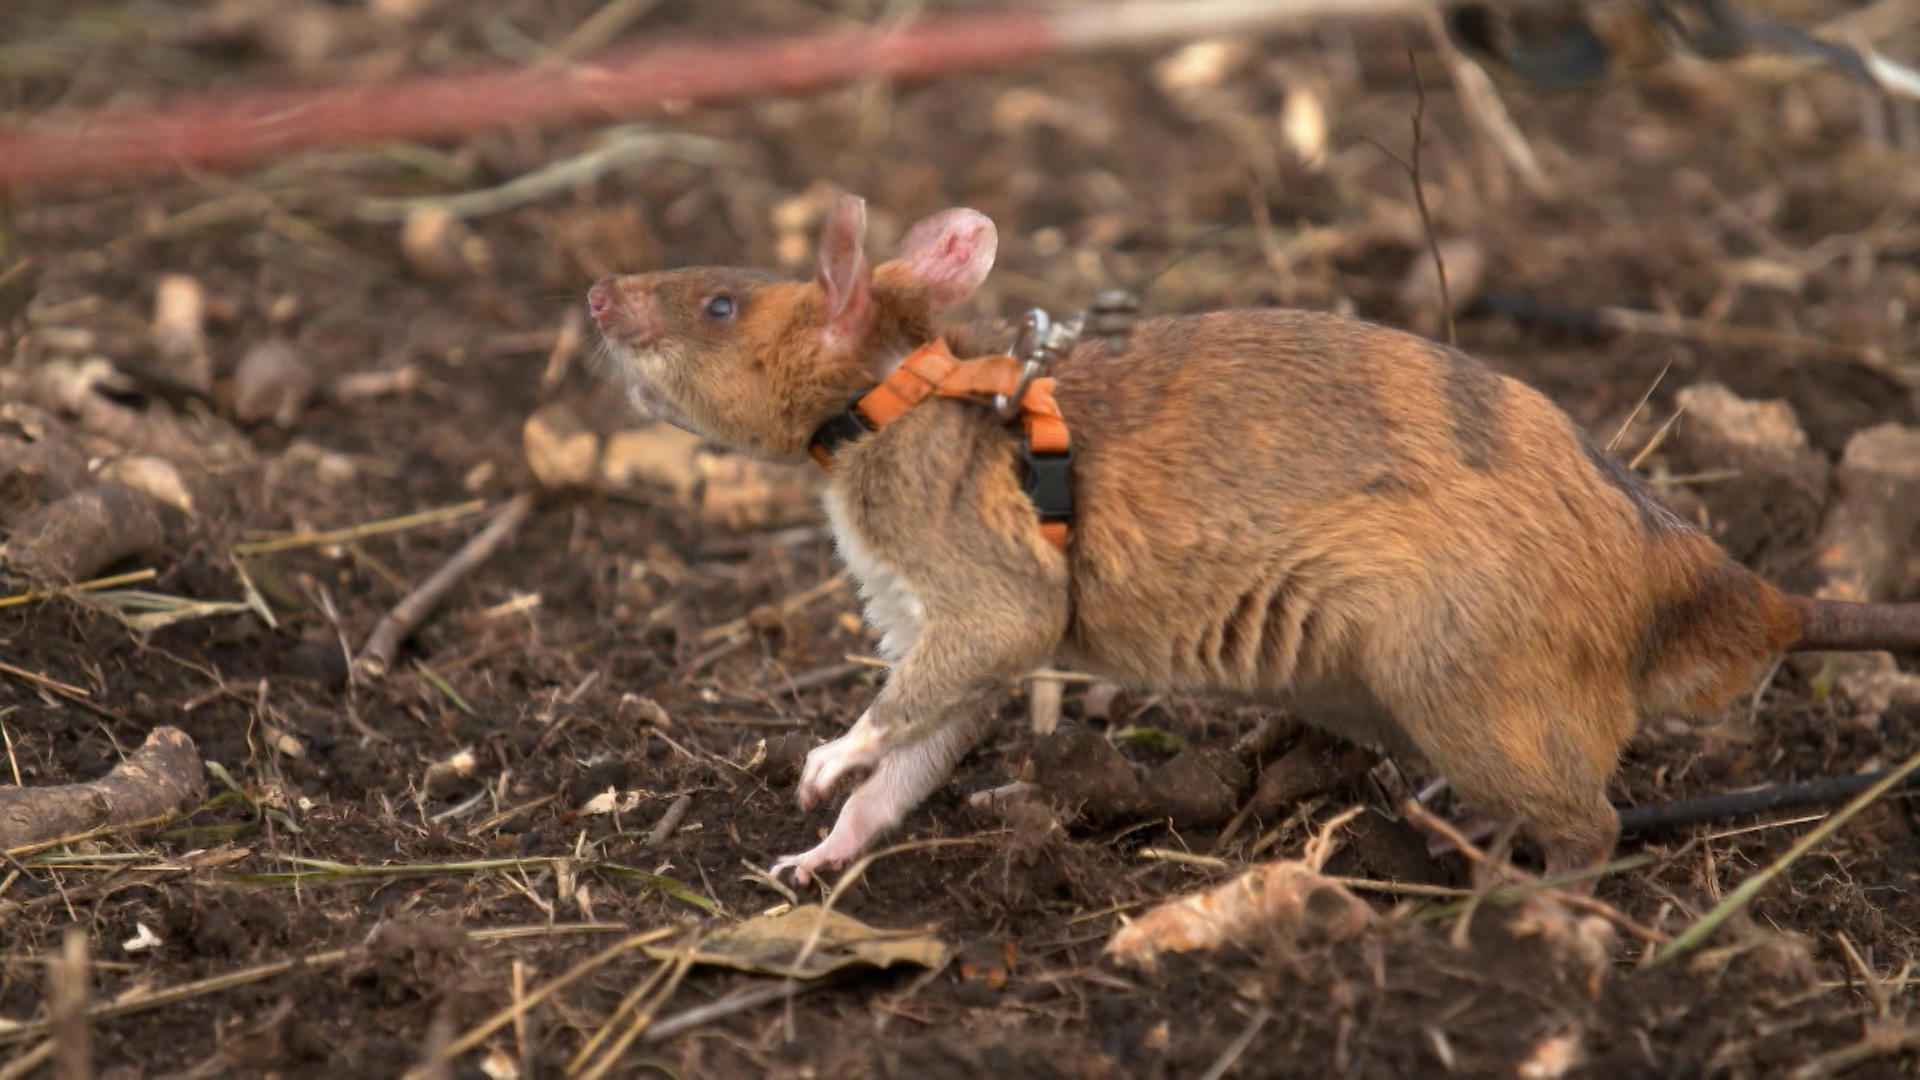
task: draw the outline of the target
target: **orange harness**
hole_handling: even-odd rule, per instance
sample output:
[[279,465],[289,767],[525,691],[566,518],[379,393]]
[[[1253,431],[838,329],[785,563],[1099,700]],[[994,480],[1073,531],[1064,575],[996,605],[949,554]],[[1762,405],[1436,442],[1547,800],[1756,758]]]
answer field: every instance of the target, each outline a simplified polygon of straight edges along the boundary
[[[819,427],[808,450],[822,466],[831,470],[833,450],[849,439],[888,425],[930,397],[954,398],[992,406],[1018,389],[1023,365],[1016,357],[1000,355],[957,361],[944,340],[936,339],[913,352],[883,381],[854,399],[843,413]],[[1049,377],[1031,378],[1018,403],[1023,432],[1020,449],[1024,469],[1023,488],[1040,513],[1042,535],[1059,549],[1066,550],[1072,507],[1070,468],[1073,455],[1069,433],[1054,396],[1055,379]]]

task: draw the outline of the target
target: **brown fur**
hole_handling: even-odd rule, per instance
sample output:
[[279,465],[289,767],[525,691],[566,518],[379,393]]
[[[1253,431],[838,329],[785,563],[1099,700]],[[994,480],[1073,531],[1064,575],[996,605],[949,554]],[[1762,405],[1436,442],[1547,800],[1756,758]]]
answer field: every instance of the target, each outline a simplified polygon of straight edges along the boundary
[[[1066,556],[1047,545],[1016,479],[1013,432],[981,407],[938,399],[839,451],[828,500],[837,534],[897,667],[867,713],[845,737],[818,749],[800,789],[803,805],[821,798],[843,772],[872,768],[822,847],[786,860],[801,876],[842,862],[924,797],[979,734],[979,719],[1005,681],[1052,660],[1135,685],[1290,704],[1328,730],[1427,758],[1481,811],[1523,820],[1557,871],[1605,858],[1618,831],[1605,787],[1640,714],[1714,709],[1749,687],[1799,630],[1789,601],[1669,510],[1542,395],[1463,354],[1397,331],[1327,314],[1263,309],[1143,320],[1121,356],[1085,345],[1057,364],[1057,397],[1075,438],[1077,517]],[[707,433],[761,453],[799,454],[810,432],[897,356],[931,336],[938,313],[915,275],[956,271],[940,250],[919,249],[873,272],[872,321],[850,350],[821,348],[820,314],[839,300],[828,265],[813,284],[752,282],[741,321],[718,333],[680,312],[739,271],[689,270],[619,279],[610,287],[668,311],[651,345],[667,359],[647,370],[678,409]]]

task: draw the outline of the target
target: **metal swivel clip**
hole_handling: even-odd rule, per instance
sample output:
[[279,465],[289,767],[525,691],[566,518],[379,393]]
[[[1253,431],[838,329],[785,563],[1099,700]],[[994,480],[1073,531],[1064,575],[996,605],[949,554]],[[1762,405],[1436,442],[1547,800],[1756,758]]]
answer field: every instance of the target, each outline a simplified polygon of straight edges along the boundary
[[1019,414],[1021,403],[1032,380],[1048,371],[1060,355],[1071,350],[1078,341],[1086,323],[1087,313],[1082,311],[1058,322],[1053,321],[1043,310],[1036,308],[1028,311],[1022,321],[1012,353],[1023,361],[1019,379],[1011,395],[995,395],[995,410],[1002,419],[1010,419]]

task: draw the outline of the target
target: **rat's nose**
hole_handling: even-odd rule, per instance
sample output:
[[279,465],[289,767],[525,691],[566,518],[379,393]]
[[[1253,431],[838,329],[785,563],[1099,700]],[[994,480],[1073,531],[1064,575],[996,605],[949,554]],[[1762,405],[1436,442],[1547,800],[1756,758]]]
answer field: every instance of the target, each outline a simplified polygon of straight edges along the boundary
[[630,346],[645,345],[658,334],[661,320],[658,301],[645,283],[634,278],[606,277],[594,283],[587,292],[587,307],[590,315],[603,334]]
[[612,302],[612,295],[607,283],[603,281],[595,284],[587,291],[587,304],[590,315],[597,321],[602,319],[609,309]]

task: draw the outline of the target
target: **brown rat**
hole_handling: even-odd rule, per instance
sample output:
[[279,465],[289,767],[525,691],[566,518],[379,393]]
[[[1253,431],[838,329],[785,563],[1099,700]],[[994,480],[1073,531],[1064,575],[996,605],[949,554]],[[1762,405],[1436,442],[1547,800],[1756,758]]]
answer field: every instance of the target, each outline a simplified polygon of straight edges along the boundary
[[[825,508],[893,672],[849,732],[809,753],[798,791],[802,807],[817,805],[847,773],[866,771],[822,844],[776,863],[803,882],[858,855],[926,797],[982,735],[1009,681],[1047,663],[1070,664],[1131,685],[1285,704],[1337,735],[1424,757],[1480,812],[1523,821],[1554,871],[1587,866],[1610,855],[1619,829],[1605,787],[1640,715],[1712,711],[1751,687],[1783,649],[1920,647],[1920,605],[1852,605],[1785,595],[1733,560],[1605,452],[1543,395],[1452,348],[1347,317],[1293,310],[1243,310],[1143,319],[1119,355],[1089,342],[1059,360],[1055,395],[1075,441],[1073,538],[1064,553],[1047,542],[1018,478],[1015,429],[976,403],[935,398],[836,450]],[[920,345],[943,336],[961,358],[1005,347],[945,318],[985,280],[996,250],[995,226],[974,210],[945,210],[911,228],[893,259],[868,270],[863,201],[846,196],[831,211],[811,282],[732,268],[691,268],[602,279],[587,303],[636,402],[659,417],[758,455],[799,459],[813,434]]]

